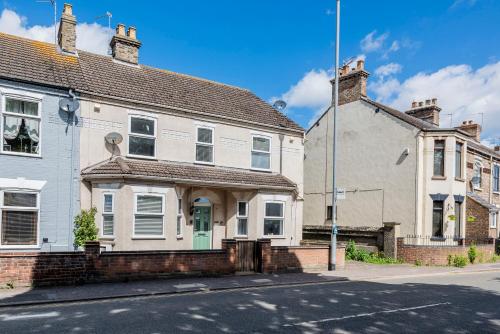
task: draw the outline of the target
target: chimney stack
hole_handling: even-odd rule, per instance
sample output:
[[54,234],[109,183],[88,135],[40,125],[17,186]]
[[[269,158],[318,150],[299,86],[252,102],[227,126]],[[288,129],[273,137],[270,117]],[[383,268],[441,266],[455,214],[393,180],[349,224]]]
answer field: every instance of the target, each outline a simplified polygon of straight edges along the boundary
[[494,148],[495,153],[496,152],[499,152],[500,154],[500,145],[496,145]]
[[73,15],[72,6],[71,4],[65,3],[63,9],[61,17],[60,22],[58,33],[58,45],[60,49],[64,52],[72,54],[76,54],[76,17]]
[[[339,69],[339,105],[341,105],[353,102],[359,100],[363,97],[367,97],[367,80],[369,73],[365,71],[364,66],[365,63],[364,60],[358,60],[355,68],[351,69],[350,65],[345,65]],[[334,87],[335,82],[334,78],[331,82],[333,87]]]
[[439,114],[442,109],[438,107],[436,98],[431,98],[433,99],[428,99],[424,101],[413,101],[411,105],[411,109],[405,112],[407,114],[425,121],[439,127]]
[[468,135],[476,140],[476,141],[480,142],[481,127],[479,124],[475,123],[471,120],[467,121],[465,121],[457,128],[464,131],[468,134]]
[[130,26],[125,34],[125,25],[119,23],[116,28],[116,32],[111,41],[110,44],[112,51],[112,55],[114,59],[132,64],[138,64],[139,53],[139,49],[141,46],[141,42],[137,40],[137,35],[135,27]]

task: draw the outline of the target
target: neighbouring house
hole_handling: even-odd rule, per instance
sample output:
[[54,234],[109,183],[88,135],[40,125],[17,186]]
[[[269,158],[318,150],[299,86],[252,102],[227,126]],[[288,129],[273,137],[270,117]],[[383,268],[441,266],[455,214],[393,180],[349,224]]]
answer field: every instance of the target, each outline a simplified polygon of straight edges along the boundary
[[75,87],[71,83],[73,79],[63,68],[74,65],[73,58],[57,51],[54,45],[27,40],[0,33],[0,130],[1,134],[0,157],[0,251],[64,251],[73,250],[73,217],[79,209],[79,127],[74,126],[73,115],[60,109],[59,102],[63,100],[72,99],[70,88]]
[[[500,153],[480,144],[479,132],[473,132],[478,126],[468,122],[457,128],[444,128],[439,126],[439,109],[436,98],[414,103],[408,111],[402,112],[381,104],[368,98],[366,90],[369,73],[364,70],[364,61],[358,61],[355,69],[345,66],[340,70],[337,157],[337,185],[345,190],[345,199],[339,200],[337,208],[337,220],[341,230],[367,231],[380,229],[387,223],[399,223],[402,236],[412,236],[413,242],[423,242],[438,243],[451,240],[452,245],[464,237],[477,238],[498,235],[497,218],[498,206],[498,165],[500,161]],[[306,132],[304,174],[304,224],[313,228],[331,225],[332,199],[333,113],[329,108]]]

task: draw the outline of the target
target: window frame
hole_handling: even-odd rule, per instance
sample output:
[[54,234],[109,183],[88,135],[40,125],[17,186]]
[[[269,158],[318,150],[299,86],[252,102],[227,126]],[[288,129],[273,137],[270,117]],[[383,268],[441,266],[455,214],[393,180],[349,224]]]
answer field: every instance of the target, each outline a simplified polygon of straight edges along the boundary
[[[165,239],[165,198],[166,198],[165,194],[159,193],[149,193],[139,192],[134,194],[134,204],[133,217],[132,222],[133,226],[132,239]],[[135,229],[135,220],[137,215],[148,216],[155,216],[162,217],[162,235],[137,235]],[[162,198],[162,213],[141,213],[137,212],[137,201],[139,196],[145,196],[158,197]]]
[[[493,164],[492,177],[492,192],[496,194],[500,194],[500,164],[495,164],[497,163]],[[496,177],[496,185],[495,182],[495,171],[499,172],[498,173]]]
[[455,233],[454,237],[456,238],[460,238],[461,237],[461,233],[463,216],[463,202],[455,201],[454,216],[455,214]]
[[[0,152],[2,154],[20,156],[26,157],[41,158],[42,156],[42,102],[41,98],[37,98],[20,94],[4,93],[6,94],[1,94],[0,119],[0,137],[1,135]],[[4,124],[4,115],[16,117],[20,117],[20,115],[24,115],[25,118],[35,119],[39,121],[39,131],[38,135],[39,139],[38,148],[38,153],[36,154],[25,153],[21,152],[5,151],[3,146]],[[8,98],[17,100],[21,101],[37,103],[38,105],[38,114],[37,116],[18,114],[6,111],[6,101]]]
[[[445,164],[446,158],[446,140],[444,139],[434,139],[433,156],[433,177],[438,178],[444,178],[446,175],[446,168]],[[435,165],[436,167],[436,159],[437,145],[438,141],[443,143],[442,154],[442,174],[436,174]]]
[[498,217],[499,213],[497,212],[493,212],[489,215],[491,216],[490,221],[489,228],[492,229],[497,228],[498,224]]
[[[155,160],[157,157],[157,145],[158,141],[157,122],[157,118],[153,116],[150,116],[139,114],[132,113],[128,115],[128,123],[127,146],[127,156],[130,157]],[[154,139],[154,155],[152,156],[133,154],[130,153],[130,136],[148,139]],[[134,133],[132,131],[132,118],[151,120],[154,122],[154,135],[149,135]]]
[[[251,149],[250,164],[251,170],[264,171],[271,171],[272,169],[272,137],[263,135],[256,134],[252,134],[251,137]],[[269,156],[269,168],[262,168],[254,167],[252,164],[252,156],[254,152],[257,153],[261,153],[268,154]],[[265,151],[254,149],[254,138],[260,138],[267,139],[269,142],[269,151]]]
[[[15,189],[2,189],[0,192],[0,249],[36,249],[40,248],[40,211],[41,195],[40,191],[29,190]],[[2,238],[1,234],[3,221],[2,220],[3,215],[3,211],[18,211],[33,212],[37,212],[36,244],[30,245],[2,245]],[[36,196],[37,203],[36,207],[15,207],[11,206],[5,207],[4,204],[4,192],[10,193],[14,193],[35,194]]]
[[[441,200],[435,200],[433,201],[432,212],[432,231],[431,229],[432,234],[431,238],[443,238],[444,236],[444,226],[445,220],[444,222],[445,210],[445,201]],[[442,205],[440,211],[441,209],[441,226],[440,231],[441,229],[441,235],[434,235],[434,213],[436,209],[435,208],[436,203],[441,203]]]
[[[239,237],[241,238],[248,237],[248,227],[249,207],[249,202],[247,201],[237,201],[236,208],[236,224],[235,237]],[[245,234],[239,234],[239,225],[240,219],[246,219],[246,229],[247,233]],[[239,211],[239,207],[240,203],[245,203],[245,215],[240,215]]]
[[475,159],[473,167],[473,172],[472,176],[473,178],[476,177],[476,165],[479,169],[479,184],[475,184],[475,183],[472,182],[471,181],[473,190],[477,190],[482,191],[483,179],[483,172],[484,166],[481,160],[477,159]]
[[177,197],[177,202],[176,229],[176,238],[178,239],[182,239],[183,237],[183,204],[182,197]]
[[[286,203],[285,201],[273,200],[268,200],[264,201],[264,211],[263,226],[262,234],[264,237],[272,239],[273,238],[284,238],[285,236],[285,215]],[[271,235],[265,234],[265,220],[281,220],[281,224],[282,224],[281,228],[282,234],[280,235]],[[282,215],[281,217],[273,216],[267,216],[266,213],[266,207],[268,203],[277,203],[282,205]]]
[[[463,169],[464,161],[464,153],[463,155],[464,149],[464,143],[459,141],[456,141],[455,146],[455,178],[459,179],[463,179],[464,178],[463,173],[464,175],[464,167]],[[459,175],[457,175],[457,158],[458,154],[460,157],[460,168]],[[459,144],[460,146],[460,151],[457,150]]]
[[[108,192],[108,191],[102,193],[102,202],[101,223],[101,227],[100,236],[103,238],[107,238],[114,239],[115,237],[115,193],[113,192]],[[104,232],[104,216],[112,216],[113,218],[113,234],[109,235],[105,235]],[[112,199],[112,208],[111,212],[105,212],[105,196],[110,195]]]
[[[197,125],[196,127],[195,140],[195,163],[200,164],[210,165],[214,165],[215,163],[215,128],[210,126],[202,125]],[[212,161],[210,162],[197,160],[197,153],[196,155],[198,145],[202,146],[211,147],[212,149]],[[206,129],[211,131],[211,143],[201,142],[198,141],[198,133],[199,129]]]

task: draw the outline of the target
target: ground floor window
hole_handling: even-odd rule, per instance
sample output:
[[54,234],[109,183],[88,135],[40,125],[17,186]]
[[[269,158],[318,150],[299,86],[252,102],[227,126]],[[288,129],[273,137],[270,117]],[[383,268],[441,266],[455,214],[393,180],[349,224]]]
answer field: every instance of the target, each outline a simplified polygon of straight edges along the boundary
[[1,246],[30,246],[37,245],[38,235],[39,205],[39,197],[38,193],[20,192],[9,192],[0,192],[1,230]]
[[237,204],[237,236],[247,236],[248,234],[248,202],[240,201]]
[[266,202],[265,205],[264,230],[264,236],[283,236],[284,211],[284,202]]
[[443,223],[444,205],[444,201],[433,201],[433,217],[432,222],[433,226],[432,231],[432,236],[435,237],[443,237]]
[[164,196],[155,194],[136,194],[135,198],[134,227],[134,236],[139,237],[163,237],[164,205]]
[[114,195],[110,193],[103,194],[103,203],[102,226],[102,236],[107,237],[114,236]]
[[462,220],[462,203],[460,202],[455,202],[455,234],[454,232],[455,237],[460,237]]
[[177,211],[176,230],[176,236],[178,237],[182,237],[182,199],[180,198],[178,198],[177,205]]
[[490,224],[490,228],[496,228],[497,226],[498,213],[492,213],[491,216]]

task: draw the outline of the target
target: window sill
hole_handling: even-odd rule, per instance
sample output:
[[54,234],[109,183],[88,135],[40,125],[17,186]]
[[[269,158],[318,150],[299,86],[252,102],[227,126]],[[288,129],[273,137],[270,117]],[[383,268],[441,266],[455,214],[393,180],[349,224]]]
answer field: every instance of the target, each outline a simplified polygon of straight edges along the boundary
[[177,235],[176,238],[178,240],[182,240],[184,238],[183,235]]
[[273,171],[270,169],[264,169],[254,168],[250,168],[251,171],[259,172],[270,173]]
[[143,236],[139,237],[135,236],[130,239],[135,240],[165,240],[167,239],[163,236],[158,236],[160,237],[154,236]]
[[34,154],[22,153],[7,151],[2,151],[1,154],[6,155],[15,156],[24,157],[33,158],[42,159],[42,156],[39,154]]
[[455,181],[461,182],[465,182],[465,179],[461,178],[455,177]]
[[215,163],[213,162],[207,162],[199,161],[195,161],[194,164],[204,165],[211,166],[215,166]]
[[447,179],[447,177],[445,176],[434,176],[430,179],[434,180],[438,180],[442,181]]
[[271,235],[267,236],[269,235],[265,235],[261,238],[270,239],[286,239],[286,237],[284,236],[277,236]]
[[129,158],[137,159],[152,160],[157,160],[155,161],[159,160],[155,157],[152,157],[139,155],[127,154],[126,157]]
[[237,239],[248,239],[248,235],[235,235],[234,238]]
[[28,249],[32,250],[35,249],[41,249],[41,246],[39,245],[0,245],[0,249],[5,250],[11,249],[15,250]]

